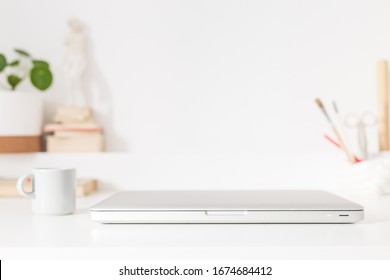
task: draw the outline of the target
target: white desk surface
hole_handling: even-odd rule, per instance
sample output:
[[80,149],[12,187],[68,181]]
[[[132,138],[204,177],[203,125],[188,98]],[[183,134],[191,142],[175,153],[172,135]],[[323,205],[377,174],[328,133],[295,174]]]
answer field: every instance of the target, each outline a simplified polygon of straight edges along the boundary
[[96,202],[110,195],[110,193],[101,193],[78,199],[78,208],[74,215],[61,216],[31,215],[30,200],[22,198],[0,198],[0,258],[45,258],[88,258],[109,259],[113,258],[134,259],[300,259],[390,259],[390,196],[371,195],[351,196],[343,196],[365,206],[366,212],[365,220],[357,224],[295,224],[201,225],[141,225],[119,224],[104,225],[89,220],[88,208]]

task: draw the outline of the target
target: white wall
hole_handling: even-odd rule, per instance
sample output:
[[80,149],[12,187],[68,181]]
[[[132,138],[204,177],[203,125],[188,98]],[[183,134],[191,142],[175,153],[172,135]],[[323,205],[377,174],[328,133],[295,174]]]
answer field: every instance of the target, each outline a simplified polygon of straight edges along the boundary
[[[55,84],[46,95],[48,117],[52,115],[55,107],[65,101],[61,65],[64,50],[63,39],[66,32],[66,20],[73,15],[80,18],[88,29],[90,44],[89,99],[106,131],[110,151],[129,152],[125,154],[115,153],[104,155],[39,155],[0,156],[0,176],[17,176],[35,166],[52,166],[67,165],[77,167],[81,176],[96,177],[108,188],[250,188],[264,186],[318,187],[343,185],[352,171],[345,171],[346,163],[343,155],[322,138],[322,133],[330,130],[313,100],[318,96],[328,102],[335,99],[343,112],[376,110],[375,62],[379,59],[390,58],[390,2],[377,0],[367,1],[312,1],[308,0],[238,1],[217,0],[201,1],[158,0],[128,1],[123,0],[101,1],[0,0],[0,52],[10,52],[15,47],[24,48],[39,57],[49,60],[55,72]],[[372,152],[376,149],[376,128],[371,128],[369,140]]]
[[322,140],[322,132],[328,129],[313,100],[320,96],[327,101],[336,99],[344,112],[376,109],[375,61],[381,58],[390,58],[390,2],[382,0],[362,1],[313,1],[307,0],[281,1],[229,1],[223,0],[193,1],[165,0],[127,1],[123,0],[103,1],[70,0],[64,1],[38,0],[0,0],[0,30],[1,52],[10,52],[13,47],[25,48],[37,56],[48,59],[55,71],[55,85],[47,94],[48,114],[52,113],[55,106],[65,100],[61,70],[63,50],[63,38],[66,31],[66,20],[73,15],[79,18],[88,26],[90,41],[90,99],[107,131],[110,150],[137,153],[211,153],[314,152],[339,153]]

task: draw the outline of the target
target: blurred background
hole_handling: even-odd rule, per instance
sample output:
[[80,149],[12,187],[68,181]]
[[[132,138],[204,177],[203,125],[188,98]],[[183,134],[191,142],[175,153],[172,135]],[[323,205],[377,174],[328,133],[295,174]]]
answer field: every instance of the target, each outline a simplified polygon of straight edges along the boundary
[[[251,188],[260,185],[275,184],[309,186],[317,176],[322,178],[321,184],[332,184],[339,169],[347,164],[342,153],[324,140],[323,135],[330,128],[313,101],[319,96],[327,106],[334,99],[342,113],[370,111],[375,113],[377,106],[376,79],[376,61],[390,57],[390,4],[383,0],[359,1],[312,1],[308,0],[240,1],[213,0],[209,1],[150,0],[138,1],[125,0],[103,1],[72,0],[62,1],[38,0],[1,0],[0,31],[1,51],[6,52],[20,46],[50,62],[54,77],[54,84],[45,94],[45,116],[49,121],[58,105],[64,103],[65,95],[62,65],[64,54],[64,37],[67,31],[67,20],[75,16],[83,23],[88,39],[88,65],[85,80],[88,101],[104,131],[107,142],[107,155],[47,155],[1,155],[0,162],[3,173],[18,175],[34,165],[66,164],[78,167],[82,174],[96,177],[99,173],[106,185],[118,187],[123,181],[117,177],[126,174],[131,186],[202,187],[232,187],[242,185]],[[368,128],[370,152],[377,150],[377,127]]]

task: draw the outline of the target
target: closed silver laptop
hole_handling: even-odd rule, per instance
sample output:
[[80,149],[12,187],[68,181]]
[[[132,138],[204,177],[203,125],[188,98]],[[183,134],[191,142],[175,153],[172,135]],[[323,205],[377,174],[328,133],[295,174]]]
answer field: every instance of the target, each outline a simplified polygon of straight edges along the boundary
[[362,206],[327,192],[312,190],[259,190],[257,191],[136,191],[120,192],[106,199],[90,208],[91,219],[103,223],[356,223],[364,218],[364,210]]

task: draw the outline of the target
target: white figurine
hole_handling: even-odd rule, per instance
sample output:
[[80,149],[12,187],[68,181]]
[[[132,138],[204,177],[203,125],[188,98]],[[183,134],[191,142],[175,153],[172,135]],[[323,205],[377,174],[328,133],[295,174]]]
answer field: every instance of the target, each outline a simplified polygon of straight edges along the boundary
[[68,98],[68,102],[70,106],[85,106],[86,100],[85,92],[83,82],[83,75],[85,72],[87,66],[86,49],[86,37],[80,21],[74,18],[73,18],[68,21],[68,25],[70,29],[68,33],[65,38],[65,45],[66,49],[64,63],[64,73],[66,85],[66,91]]

